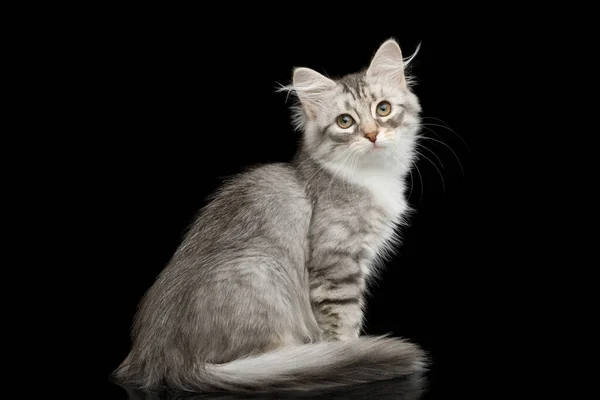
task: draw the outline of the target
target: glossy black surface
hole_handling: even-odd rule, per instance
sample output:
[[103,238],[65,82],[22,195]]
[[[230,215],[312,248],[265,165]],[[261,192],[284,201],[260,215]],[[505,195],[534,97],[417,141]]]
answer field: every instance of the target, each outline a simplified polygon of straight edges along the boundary
[[108,393],[110,398],[134,400],[190,400],[213,399],[229,400],[238,399],[354,399],[389,399],[404,400],[431,399],[433,394],[425,379],[411,378],[413,379],[400,379],[376,382],[369,384],[352,386],[324,392],[305,392],[276,393],[248,395],[240,395],[220,393],[198,394],[179,394],[167,393],[153,394],[132,390],[128,390],[119,386],[111,385]]

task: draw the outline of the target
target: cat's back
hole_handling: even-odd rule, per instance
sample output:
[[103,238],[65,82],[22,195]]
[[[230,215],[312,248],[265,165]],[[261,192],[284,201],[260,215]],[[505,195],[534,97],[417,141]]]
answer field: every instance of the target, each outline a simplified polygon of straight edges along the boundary
[[303,187],[299,180],[296,168],[290,164],[286,163],[271,163],[252,166],[228,180],[217,193],[222,194],[234,192],[247,195],[265,195],[283,197],[306,198]]
[[235,248],[247,248],[249,244],[265,241],[269,243],[285,245],[291,239],[298,243],[302,240],[309,228],[311,209],[311,205],[294,167],[286,163],[274,163],[254,166],[226,180],[212,197],[207,205],[200,213],[188,237],[191,241],[190,245],[214,247],[222,249],[226,247]]
[[226,212],[229,216],[238,215],[251,219],[250,213],[254,212],[256,217],[264,216],[275,217],[286,209],[298,207],[303,208],[309,206],[304,187],[300,182],[295,168],[288,163],[276,163],[255,166],[251,167],[229,179],[217,190],[208,208],[220,207],[221,213]]
[[[283,163],[254,166],[227,179],[213,195],[198,214],[170,262],[161,274],[152,291],[174,293],[178,296],[201,289],[206,293],[212,290],[216,281],[229,281],[232,276],[244,275],[246,271],[257,271],[263,267],[272,270],[284,265],[294,270],[299,270],[304,267],[312,209],[293,166]],[[186,286],[178,290],[169,290],[175,286]]]

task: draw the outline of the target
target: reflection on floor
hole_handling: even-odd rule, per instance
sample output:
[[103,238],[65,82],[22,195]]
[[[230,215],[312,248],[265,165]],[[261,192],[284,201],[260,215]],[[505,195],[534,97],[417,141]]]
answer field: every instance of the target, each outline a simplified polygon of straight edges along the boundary
[[130,400],[192,400],[215,399],[223,400],[246,399],[374,399],[385,399],[408,400],[425,399],[423,395],[427,393],[427,380],[421,376],[411,376],[413,377],[374,382],[369,384],[352,386],[330,391],[308,392],[265,393],[253,395],[211,394],[170,394],[166,393],[152,394],[132,390],[125,388],[121,389],[117,386],[114,387],[121,390],[122,398]]

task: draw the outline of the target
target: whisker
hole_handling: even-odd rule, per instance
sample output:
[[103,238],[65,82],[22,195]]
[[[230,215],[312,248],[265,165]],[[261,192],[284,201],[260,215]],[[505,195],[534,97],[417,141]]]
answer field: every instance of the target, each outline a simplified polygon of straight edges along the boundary
[[418,167],[415,162],[415,164],[414,165],[416,169],[419,176],[420,182],[420,202],[422,202],[423,198],[423,192],[424,194],[423,187],[423,180],[422,175]]
[[410,163],[403,157],[400,154],[396,153],[401,162],[407,167],[411,178],[411,186],[408,198],[412,195],[412,193],[414,186],[414,177],[412,173],[412,167],[415,168],[419,177],[420,185],[420,202],[422,202],[424,193],[423,177],[418,167],[416,160],[411,157]]
[[440,176],[442,183],[443,189],[444,195],[445,193],[445,184],[444,180],[443,175],[435,163],[434,163],[426,156],[417,150],[415,150],[416,153],[423,157],[432,164]]
[[[408,166],[408,171],[410,176],[410,180],[411,180],[409,193],[407,197],[408,200],[411,197],[414,185],[414,177],[412,173],[412,166],[409,166],[406,159],[399,154],[395,153],[393,157],[399,159],[401,164]],[[412,163],[415,167],[416,167],[416,163]],[[422,193],[421,196],[422,198]]]
[[428,150],[440,163],[442,169],[446,169],[445,168],[441,160],[434,151],[421,144],[417,143],[417,147],[418,146],[423,149]]
[[432,138],[425,137],[420,135],[419,139],[430,140],[441,144],[445,146],[452,152],[458,163],[463,177],[463,179],[465,175],[463,166],[458,156],[452,148],[448,145],[442,141]]
[[[456,132],[452,129],[447,126],[439,124],[425,123],[423,123],[420,125],[424,127],[429,126],[434,126],[443,128],[451,132],[457,136],[467,148],[470,152],[471,150],[470,148],[464,139]],[[434,131],[430,129],[431,132],[435,133]]]
[[435,117],[427,116],[423,116],[422,118],[423,120],[427,119],[431,119],[436,120],[443,124],[443,125],[448,127],[449,126],[446,122],[439,118]]

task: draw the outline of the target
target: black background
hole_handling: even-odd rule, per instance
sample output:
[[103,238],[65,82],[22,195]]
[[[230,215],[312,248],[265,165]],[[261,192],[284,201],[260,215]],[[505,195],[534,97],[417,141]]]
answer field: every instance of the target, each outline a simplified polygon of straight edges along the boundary
[[[321,15],[316,11],[296,17],[293,11],[242,18],[245,11],[236,8],[236,18],[225,12],[149,9],[124,13],[106,27],[112,38],[105,63],[112,93],[104,106],[112,126],[97,140],[110,148],[101,166],[109,188],[103,195],[104,254],[110,261],[101,270],[107,280],[108,316],[106,377],[124,359],[130,346],[129,329],[139,300],[171,257],[191,219],[223,179],[251,164],[289,160],[294,153],[300,133],[292,131],[285,94],[275,93],[279,83],[289,84],[294,66],[306,66],[335,77],[366,67],[378,46],[389,37],[397,38],[406,57],[422,46],[410,69],[418,82],[414,89],[422,104],[425,128],[424,155],[413,172],[409,201],[416,212],[402,232],[403,243],[371,290],[365,330],[369,334],[389,333],[410,338],[424,347],[433,356],[430,397],[460,383],[465,371],[500,350],[493,342],[501,334],[500,313],[490,296],[504,280],[505,273],[491,246],[498,228],[508,223],[497,206],[503,195],[488,185],[493,175],[492,158],[506,145],[498,138],[503,112],[499,106],[509,99],[508,90],[521,82],[508,77],[506,64],[499,63],[498,53],[519,47],[522,40],[500,39],[485,17],[473,19],[456,10],[450,15],[440,11],[439,21],[429,14],[401,9],[379,10],[386,5],[374,4],[376,15],[345,9]],[[124,392],[111,388],[110,397],[122,396]]]

